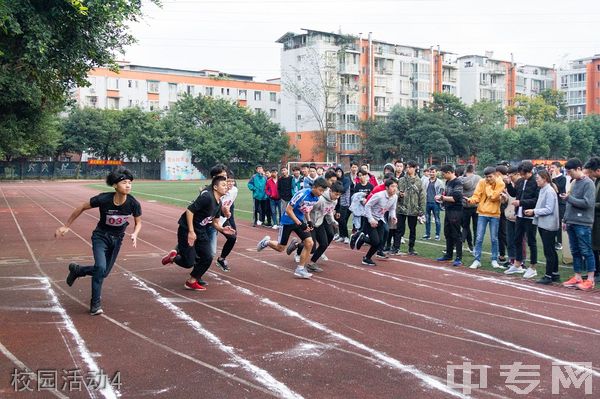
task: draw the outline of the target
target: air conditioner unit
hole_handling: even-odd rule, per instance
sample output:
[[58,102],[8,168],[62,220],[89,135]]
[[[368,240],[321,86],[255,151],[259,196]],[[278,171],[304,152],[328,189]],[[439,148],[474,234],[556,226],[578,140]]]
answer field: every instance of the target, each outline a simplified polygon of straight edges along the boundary
[[96,92],[95,88],[92,87],[89,89],[90,93],[95,93]]

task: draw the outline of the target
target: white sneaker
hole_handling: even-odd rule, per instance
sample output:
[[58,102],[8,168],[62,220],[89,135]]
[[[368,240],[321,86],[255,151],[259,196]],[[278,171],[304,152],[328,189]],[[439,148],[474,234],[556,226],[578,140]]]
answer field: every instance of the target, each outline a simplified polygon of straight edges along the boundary
[[499,264],[497,260],[492,260],[491,264],[493,268],[500,269],[504,269],[504,267]]
[[324,261],[328,261],[330,259],[324,254],[322,254],[320,258],[320,259]]
[[522,267],[513,265],[503,273],[509,275],[513,274],[517,274],[524,273],[525,271]]
[[273,229],[275,230],[279,228],[279,226],[277,225],[273,225],[272,228]]
[[268,246],[268,242],[270,241],[270,236],[266,235],[257,245],[257,252],[259,252],[261,251]]
[[262,222],[258,220],[256,223],[257,226],[261,226],[262,224]]
[[525,272],[523,276],[523,278],[531,278],[537,276],[537,272],[536,269],[530,268],[528,268]]
[[403,236],[401,239],[401,244],[406,244],[406,241]]
[[300,255],[295,254],[294,257],[295,262],[298,263],[300,262]]
[[304,266],[299,266],[295,269],[294,276],[300,278],[309,279],[312,275],[312,274],[308,272]]
[[477,260],[474,260],[472,264],[468,267],[471,269],[476,269],[480,267],[481,267],[481,262]]
[[350,242],[350,238],[346,237],[343,239],[343,244],[349,244]]
[[338,241],[340,237],[339,234],[335,234],[333,238],[333,241]]

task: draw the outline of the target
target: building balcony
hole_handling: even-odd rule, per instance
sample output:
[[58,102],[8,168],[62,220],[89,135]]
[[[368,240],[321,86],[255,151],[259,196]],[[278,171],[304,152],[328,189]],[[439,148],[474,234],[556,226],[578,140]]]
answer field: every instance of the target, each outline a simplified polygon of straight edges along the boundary
[[359,67],[358,65],[340,64],[339,68],[339,72],[340,74],[353,75],[359,75]]

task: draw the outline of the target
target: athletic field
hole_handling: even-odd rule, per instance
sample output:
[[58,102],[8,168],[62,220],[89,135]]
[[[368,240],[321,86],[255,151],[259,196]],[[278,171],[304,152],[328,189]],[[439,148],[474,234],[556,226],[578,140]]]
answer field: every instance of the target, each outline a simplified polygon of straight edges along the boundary
[[[270,398],[445,398],[456,397],[501,398],[527,398],[595,398],[600,387],[600,298],[597,290],[589,293],[542,285],[487,270],[456,269],[423,257],[403,256],[380,262],[373,269],[359,265],[362,253],[336,243],[326,252],[330,260],[320,263],[325,271],[308,280],[293,279],[294,259],[267,249],[257,254],[256,244],[265,234],[276,235],[274,230],[249,226],[249,199],[242,186],[238,208],[238,241],[229,259],[232,271],[226,274],[213,266],[206,275],[208,290],[194,293],[183,288],[188,271],[173,265],[161,266],[160,257],[175,245],[176,223],[187,201],[195,199],[198,184],[134,182],[135,196],[142,201],[143,227],[135,249],[126,236],[117,263],[103,286],[103,316],[89,316],[90,281],[82,277],[70,288],[65,283],[68,262],[91,263],[90,236],[99,215],[94,209],[85,213],[73,224],[71,233],[56,241],[52,232],[68,218],[74,207],[89,199],[101,187],[71,182],[50,182],[0,183],[0,398],[149,398]],[[440,254],[442,242],[417,243],[418,252]]]

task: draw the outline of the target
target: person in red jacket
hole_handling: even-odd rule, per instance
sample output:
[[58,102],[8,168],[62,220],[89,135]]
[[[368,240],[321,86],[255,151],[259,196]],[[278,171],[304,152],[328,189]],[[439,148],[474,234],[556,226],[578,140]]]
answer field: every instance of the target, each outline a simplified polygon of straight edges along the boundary
[[270,172],[270,176],[267,181],[265,187],[265,191],[267,196],[269,200],[273,224],[272,228],[277,230],[281,214],[281,202],[277,187],[278,178],[278,174],[277,169],[273,168]]

